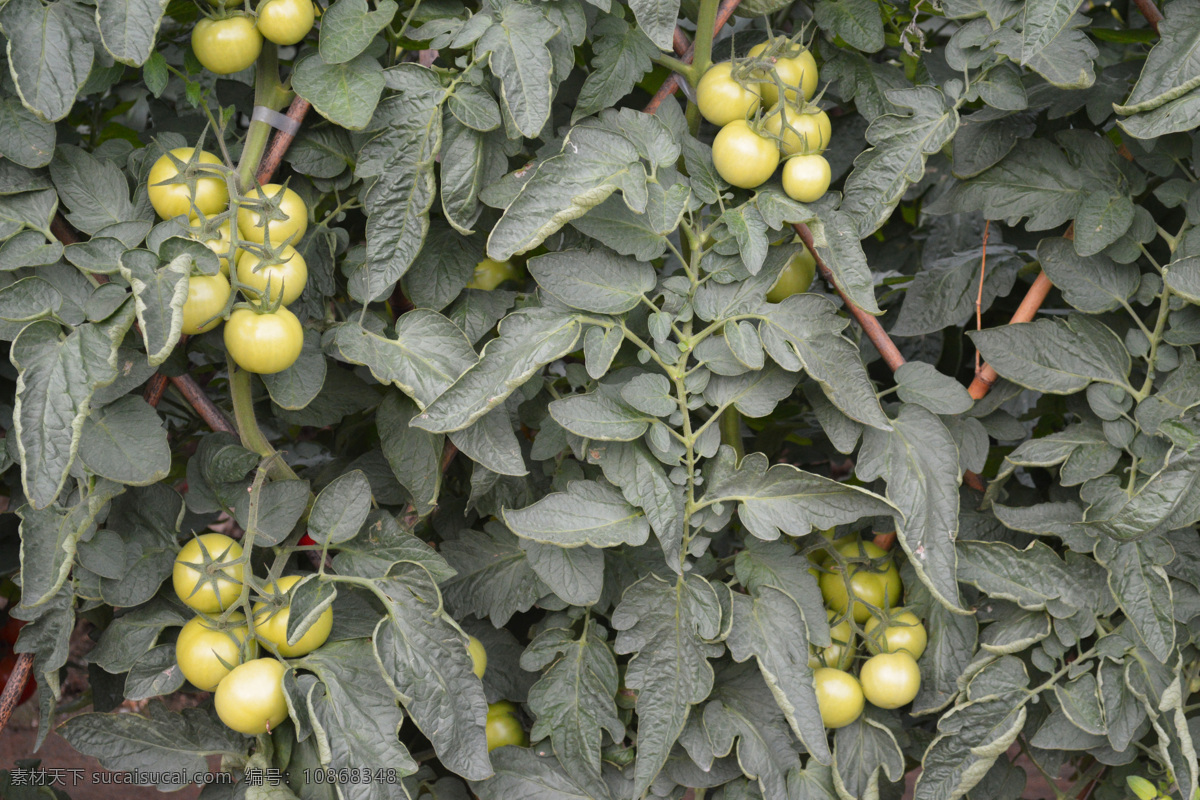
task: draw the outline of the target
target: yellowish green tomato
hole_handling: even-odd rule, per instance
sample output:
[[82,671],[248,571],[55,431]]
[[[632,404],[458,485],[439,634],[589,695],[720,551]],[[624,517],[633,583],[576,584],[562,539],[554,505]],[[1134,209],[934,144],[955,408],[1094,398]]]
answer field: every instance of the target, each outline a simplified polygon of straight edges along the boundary
[[[809,667],[815,669],[826,666],[847,671],[853,662],[857,649],[856,638],[848,618],[843,618],[839,623],[830,625],[830,633],[832,644],[811,655],[809,661]],[[838,615],[831,609],[827,609],[828,618],[831,624]]]
[[490,258],[485,258],[476,265],[472,279],[467,283],[466,288],[490,291],[495,289],[507,280],[520,280],[523,271],[510,261],[497,261]]
[[823,726],[832,729],[844,727],[858,719],[864,709],[864,690],[855,677],[844,671],[829,667],[824,667],[814,671],[814,685]]
[[295,315],[285,307],[281,307],[271,313],[260,313],[248,308],[235,308],[229,318],[223,332],[225,346],[229,354],[241,369],[258,374],[273,374],[287,369],[294,364],[302,352],[304,338],[303,327]]
[[485,673],[487,665],[487,654],[483,644],[479,639],[469,634],[468,639],[468,650],[472,660],[474,673],[478,678],[482,679]]
[[[198,615],[190,620],[182,627],[175,645],[176,660],[185,678],[197,688],[206,691],[213,691],[232,669],[242,662],[242,647],[248,635],[248,629],[244,622],[244,614],[230,614],[229,625],[221,626],[206,617]],[[257,654],[257,645],[252,641],[248,648],[251,657]]]
[[[147,181],[150,202],[160,217],[167,220],[181,215],[193,220],[198,210],[207,216],[219,214],[227,208],[229,199],[225,178],[217,172],[205,169],[203,165],[218,165],[222,163],[216,155],[202,150],[192,167],[187,167],[193,156],[194,148],[183,147],[171,150],[169,155],[165,153],[156,160],[149,171]],[[189,179],[194,179],[194,192],[189,183]],[[176,161],[184,163],[182,168]]]
[[775,283],[767,293],[766,297],[769,302],[780,303],[789,296],[807,291],[811,285],[816,272],[816,264],[814,255],[803,245],[801,250],[791,258]]
[[213,73],[223,75],[239,72],[253,65],[261,52],[263,39],[253,20],[248,16],[241,13],[218,19],[202,18],[194,26],[191,37],[192,49],[201,65]]
[[240,596],[243,578],[243,563],[233,563],[241,559],[243,552],[241,545],[230,537],[219,533],[206,533],[192,539],[181,548],[173,567],[173,587],[178,597],[188,606],[199,612],[207,614],[218,614],[231,606]]
[[758,84],[750,83],[743,85],[737,82],[732,76],[732,62],[725,61],[715,64],[702,76],[697,87],[697,105],[703,117],[715,125],[724,126],[737,120],[744,120],[751,115],[759,108],[761,101]]
[[713,142],[712,155],[714,167],[724,180],[737,187],[751,189],[758,187],[772,176],[779,163],[779,151],[773,141],[761,135],[744,120],[739,119],[726,124],[718,133]]
[[871,653],[881,653],[907,652],[915,659],[919,659],[927,647],[927,633],[924,626],[916,615],[908,610],[890,617],[886,627],[880,618],[873,616],[865,625],[866,645]]
[[186,335],[193,335],[209,331],[218,326],[222,320],[221,314],[224,310],[231,293],[231,288],[228,280],[221,272],[211,276],[194,275],[189,277],[187,298],[182,310],[182,323],[181,332]]
[[[892,607],[899,604],[902,593],[902,586],[896,566],[889,561],[885,565],[851,564],[848,571],[850,586],[854,599],[852,614],[856,622],[863,623],[872,615],[869,607],[881,608]],[[819,584],[827,606],[841,614],[846,613],[850,603],[841,566],[832,565],[832,571],[820,574]],[[838,547],[837,551],[847,557],[879,559],[887,553],[872,543],[855,541]]]
[[[255,634],[262,640],[274,646],[279,655],[290,658],[302,656],[316,649],[325,643],[332,629],[333,617],[332,608],[326,608],[300,639],[292,645],[287,643],[287,631],[290,614],[290,604],[271,612],[267,602],[255,603],[253,610],[255,617]],[[302,579],[302,575],[281,576],[266,586],[264,590],[267,595],[285,595]]]
[[831,123],[825,111],[812,107],[801,111],[790,105],[776,105],[764,120],[764,129],[778,137],[781,151],[786,155],[809,154],[819,154],[827,148],[831,139]]
[[[775,70],[785,88],[785,94],[789,102],[798,103],[802,94],[804,100],[810,99],[815,95],[818,82],[818,69],[814,58],[809,50],[793,48],[792,53],[776,60]],[[779,102],[779,91],[774,81],[769,79],[758,85],[764,102],[769,106]],[[750,57],[757,57],[767,49],[769,43],[765,42],[752,48],[749,52]],[[793,90],[799,88],[799,95]]]
[[257,27],[265,39],[279,45],[293,45],[301,42],[313,27],[315,19],[315,12],[312,0],[266,0],[257,7]]
[[500,703],[490,704],[486,721],[486,734],[487,748],[489,752],[497,748],[511,745],[526,747],[529,743],[525,732],[520,722],[515,715],[515,707],[505,701]]
[[[264,244],[268,234],[273,248],[286,244],[298,244],[307,229],[308,221],[308,209],[304,201],[295,191],[280,184],[265,184],[250,191],[250,200],[273,203],[278,206],[278,211],[265,215],[252,205],[248,204],[239,207],[237,217],[239,233],[242,238],[256,244]],[[274,217],[283,214],[281,218]]]
[[919,668],[914,658],[908,653],[903,651],[894,653],[881,653],[871,657],[861,666],[860,675],[863,694],[867,700],[877,707],[887,709],[895,709],[910,703],[918,693],[921,681]]
[[810,203],[817,201],[828,191],[831,181],[831,167],[823,156],[816,154],[794,156],[788,159],[784,166],[782,180],[784,189],[788,196],[799,202]]
[[209,249],[218,256],[221,273],[228,277],[229,273],[229,263],[228,259],[232,245],[230,221],[223,222],[216,230],[215,234],[209,238],[201,238],[201,223],[197,218],[188,223],[195,232],[192,237],[202,242]]
[[237,260],[238,282],[265,299],[269,293],[271,302],[282,296],[282,305],[289,305],[300,297],[306,285],[308,274],[306,261],[293,246],[287,244],[279,254],[280,263],[265,263],[263,257],[249,251],[242,251]]
[[233,730],[248,735],[269,733],[278,727],[289,715],[282,682],[286,666],[274,658],[260,658],[243,663],[235,668],[218,684],[214,698],[215,709],[222,722]]

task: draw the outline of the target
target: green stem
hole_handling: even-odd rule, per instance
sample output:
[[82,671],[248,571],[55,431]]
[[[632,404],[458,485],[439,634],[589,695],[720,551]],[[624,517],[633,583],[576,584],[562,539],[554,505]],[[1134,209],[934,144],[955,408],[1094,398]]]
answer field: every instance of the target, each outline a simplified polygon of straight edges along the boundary
[[[719,0],[701,0],[698,14],[696,39],[694,43],[693,58],[691,68],[696,84],[712,64],[711,57]],[[687,116],[690,132],[695,136],[699,129],[700,117],[698,107],[690,100],[687,107]]]
[[[279,78],[277,45],[265,41],[256,66],[255,96],[254,100],[255,106],[264,106],[276,111],[282,108],[290,101],[292,93],[284,88]],[[257,120],[250,123],[238,168],[239,183],[243,192],[252,187],[256,173],[270,138],[272,126],[264,121]]]
[[652,58],[658,64],[678,73],[689,80],[693,80],[693,71],[692,66],[677,58],[664,53],[660,53]]
[[1155,328],[1152,332],[1150,338],[1150,350],[1147,357],[1147,373],[1141,389],[1134,395],[1139,402],[1149,396],[1153,386],[1158,348],[1168,319],[1171,290],[1164,285],[1160,300],[1160,306]]
[[298,479],[298,475],[279,457],[277,452],[262,432],[257,424],[253,403],[253,394],[252,373],[239,369],[230,358],[228,364],[229,378],[235,421],[243,446],[267,458],[273,459],[269,470],[277,477],[293,480]]
[[720,423],[722,443],[733,448],[740,463],[744,455],[744,450],[741,429],[741,416],[737,409],[731,406],[722,411]]

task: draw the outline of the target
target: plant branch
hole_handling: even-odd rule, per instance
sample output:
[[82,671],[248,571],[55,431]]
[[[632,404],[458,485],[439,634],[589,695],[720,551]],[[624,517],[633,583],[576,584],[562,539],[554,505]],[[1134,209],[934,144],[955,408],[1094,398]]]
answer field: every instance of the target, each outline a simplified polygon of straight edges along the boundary
[[[1041,306],[1053,285],[1044,272],[1039,272],[1038,276],[1027,292],[1017,310],[1012,317],[1009,324],[1016,324],[1031,321]],[[980,400],[988,393],[998,380],[999,376],[989,364],[984,363],[967,389],[973,399]]]
[[[655,113],[660,105],[680,88],[680,77],[678,73],[672,73],[644,109],[644,113],[651,114]],[[731,17],[741,0],[723,0],[717,9],[713,27],[714,36],[721,30]],[[685,63],[690,64],[694,63],[695,43],[685,53],[681,54],[681,60]]]
[[1159,31],[1159,24],[1164,18],[1162,14],[1157,7],[1153,0],[1134,0],[1135,4],[1141,13],[1146,19],[1153,31],[1157,34]]
[[252,373],[237,367],[231,358],[228,363],[229,381],[237,430],[244,446],[266,458],[272,458],[272,471],[276,477],[288,479],[298,479],[296,473],[280,458],[276,458],[278,453],[262,432],[257,423],[253,406],[253,390]]
[[[257,182],[261,184],[269,183],[280,165],[283,157],[294,140],[295,134],[280,130],[275,133],[268,146],[255,176]],[[296,95],[285,114],[299,125],[304,119],[311,107],[308,101]]]
[[203,390],[191,376],[184,375],[176,377],[170,377],[170,381],[193,407],[204,422],[215,432],[237,433],[236,429],[221,409],[205,394]]
[[0,732],[3,731],[13,711],[16,707],[28,681],[31,677],[33,658],[33,653],[23,653],[19,655],[2,693],[0,693]]

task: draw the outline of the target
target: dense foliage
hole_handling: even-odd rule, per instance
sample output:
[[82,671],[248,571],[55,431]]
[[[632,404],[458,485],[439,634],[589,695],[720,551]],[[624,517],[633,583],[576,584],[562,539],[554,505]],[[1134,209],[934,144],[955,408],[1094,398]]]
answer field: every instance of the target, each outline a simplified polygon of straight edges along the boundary
[[[63,668],[87,669],[91,708],[57,730],[110,769],[201,772],[214,754],[228,771],[287,770],[286,786],[209,785],[201,797],[287,798],[865,800],[900,797],[914,769],[916,800],[1015,800],[1033,769],[1064,780],[1068,797],[1197,797],[1200,713],[1200,151],[1200,4],[1171,0],[1159,25],[1153,4],[994,0],[744,0],[728,23],[714,0],[342,0],[193,3],[146,0],[0,0],[6,67],[0,80],[0,339],[6,341],[0,467],[11,511],[0,533],[0,571],[19,585],[17,653],[32,653],[42,736],[61,722]],[[278,168],[264,154],[294,95],[312,105]],[[1036,319],[1008,325],[1024,294],[1054,284]],[[861,310],[884,324],[872,343],[848,312]],[[686,91],[641,111],[675,73]],[[986,360],[999,379],[965,389]]]

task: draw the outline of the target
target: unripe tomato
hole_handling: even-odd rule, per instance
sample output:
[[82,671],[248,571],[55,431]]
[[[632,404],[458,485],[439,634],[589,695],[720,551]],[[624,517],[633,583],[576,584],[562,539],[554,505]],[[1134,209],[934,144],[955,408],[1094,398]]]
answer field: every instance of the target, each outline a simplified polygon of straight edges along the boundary
[[[325,643],[332,629],[333,617],[332,607],[326,608],[298,641],[289,645],[287,641],[287,631],[290,614],[290,604],[271,612],[266,602],[259,602],[254,605],[255,633],[258,638],[274,646],[280,655],[288,658],[299,657],[313,651]],[[297,575],[281,576],[266,586],[264,590],[267,595],[284,595],[302,580],[302,576]]]
[[[902,593],[902,586],[895,565],[889,561],[884,565],[853,564],[848,567],[851,589],[855,599],[852,613],[856,622],[865,622],[871,615],[868,605],[878,608],[892,607],[899,604]],[[821,574],[819,584],[827,606],[842,614],[846,613],[850,603],[841,567],[834,565],[831,572]],[[839,553],[848,557],[880,559],[887,553],[872,543],[855,541],[836,548]]]
[[312,0],[267,0],[259,5],[257,12],[258,16],[257,27],[264,38],[279,45],[293,45],[303,40],[314,25],[315,15]]
[[785,164],[782,177],[784,190],[791,198],[799,202],[809,203],[817,201],[828,191],[831,181],[831,169],[829,164],[820,154],[792,156]]
[[229,221],[222,223],[210,238],[202,238],[200,221],[195,219],[190,222],[190,227],[196,231],[192,237],[200,241],[209,249],[218,256],[221,273],[225,276],[229,276],[229,263],[228,259],[232,245],[231,229]]
[[[202,616],[193,617],[181,629],[175,645],[176,660],[185,678],[200,690],[213,691],[232,668],[243,662],[242,647],[248,635],[248,629],[244,622],[244,615],[238,613],[230,615],[229,622],[235,624],[223,628]],[[252,642],[248,648],[251,657],[257,654],[257,645]]]
[[182,310],[182,334],[193,335],[206,332],[215,328],[222,320],[221,314],[224,310],[232,290],[226,276],[219,273],[211,276],[195,275],[188,278],[188,295]]
[[511,261],[497,261],[490,258],[485,258],[476,265],[472,279],[467,283],[466,288],[491,291],[507,280],[519,280],[522,275],[521,269],[513,265]]
[[744,120],[736,120],[724,126],[713,141],[713,164],[720,176],[731,185],[749,189],[756,188],[771,177],[779,163],[779,152],[774,142],[760,135]]
[[282,682],[286,668],[284,664],[273,658],[260,658],[239,664],[218,684],[214,698],[215,709],[222,722],[233,730],[248,735],[269,733],[280,725],[289,715]]
[[[190,219],[195,218],[197,209],[207,216],[218,214],[227,209],[229,198],[225,178],[219,173],[202,168],[204,164],[218,165],[222,163],[216,155],[203,150],[192,168],[178,166],[172,156],[186,165],[193,158],[194,148],[183,147],[171,150],[169,155],[164,153],[151,167],[147,179],[149,199],[153,207],[160,217],[168,219],[183,215]],[[195,187],[194,193],[186,179],[194,178]]]
[[[842,670],[848,669],[853,662],[857,649],[856,638],[848,618],[843,618],[841,622],[830,625],[830,633],[832,644],[811,655],[809,661],[810,668],[815,669],[826,666]],[[831,623],[838,615],[831,609],[827,609],[827,615]]]
[[472,660],[474,673],[478,678],[482,679],[485,673],[487,665],[487,654],[483,644],[479,639],[471,635],[468,635],[468,650]]
[[819,154],[828,147],[831,137],[831,123],[825,111],[813,108],[805,111],[800,111],[789,105],[779,105],[774,108],[764,120],[764,129],[780,138],[779,146],[784,155],[811,154]]
[[865,626],[867,648],[872,653],[892,653],[902,651],[909,653],[914,659],[919,659],[927,647],[927,632],[920,620],[914,613],[906,611],[891,617],[885,628],[879,617],[872,617]]
[[218,533],[207,533],[195,537],[183,546],[176,559],[173,570],[173,586],[176,593],[185,604],[197,611],[208,614],[217,614],[230,607],[240,596],[243,578],[243,563],[233,563],[241,559],[243,550],[240,544],[228,536]]
[[245,308],[236,308],[232,313],[224,329],[224,342],[230,355],[238,366],[246,371],[261,374],[273,374],[287,369],[298,359],[303,347],[303,328],[293,313],[283,306],[270,313],[261,313]]
[[[0,659],[0,693],[6,687],[17,665],[18,656],[9,649]],[[26,682],[18,698],[16,705],[21,705],[31,698],[38,687],[31,671],[27,677]]]
[[827,728],[834,729],[843,727],[852,723],[861,715],[864,707],[864,690],[855,677],[844,671],[829,667],[824,667],[814,671],[814,686],[823,725]]
[[268,214],[264,225],[264,215],[251,205],[240,205],[237,217],[240,236],[248,241],[263,245],[269,231],[271,245],[275,247],[288,243],[297,244],[305,232],[308,224],[308,209],[302,198],[294,191],[279,184],[267,184],[252,190],[250,199],[278,204],[278,212],[287,217],[277,219]]
[[266,298],[268,290],[272,301],[279,297],[282,291],[282,304],[289,305],[299,298],[306,285],[308,274],[306,261],[293,246],[287,244],[278,256],[283,262],[278,264],[264,264],[263,256],[243,250],[237,261],[237,274],[239,283]]
[[239,72],[253,65],[261,52],[263,39],[253,20],[244,14],[238,14],[220,19],[201,19],[194,26],[191,37],[192,49],[202,66],[214,73],[223,75]]
[[806,292],[812,284],[816,269],[816,264],[814,256],[806,247],[802,246],[801,250],[791,258],[775,283],[767,293],[766,298],[769,302],[780,303],[790,295]]
[[[818,69],[814,58],[808,50],[793,48],[793,54],[778,58],[775,63],[775,70],[785,89],[785,94],[789,102],[798,103],[800,98],[795,89],[799,87],[800,93],[806,101],[815,95],[818,81]],[[773,79],[769,78],[759,85],[762,100],[769,106],[779,102],[779,90]],[[769,47],[768,41],[752,47],[748,54],[754,58],[760,55]]]
[[753,83],[743,86],[732,77],[732,62],[721,62],[713,65],[702,77],[697,87],[697,105],[704,118],[715,125],[724,126],[737,120],[744,120],[758,109],[761,102],[758,85]]
[[1152,782],[1141,776],[1130,775],[1126,777],[1126,783],[1130,790],[1141,800],[1157,800],[1160,796],[1158,789]]
[[919,668],[914,658],[906,652],[881,653],[871,657],[861,666],[860,675],[863,693],[867,700],[879,708],[894,709],[910,703],[918,693],[921,681]]
[[505,701],[489,705],[486,723],[486,734],[487,748],[489,752],[500,747],[512,745],[526,747],[529,743],[525,732],[520,722],[515,715],[515,708],[512,704]]

